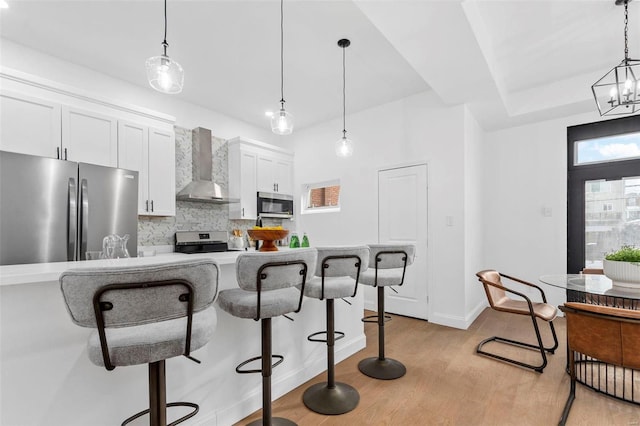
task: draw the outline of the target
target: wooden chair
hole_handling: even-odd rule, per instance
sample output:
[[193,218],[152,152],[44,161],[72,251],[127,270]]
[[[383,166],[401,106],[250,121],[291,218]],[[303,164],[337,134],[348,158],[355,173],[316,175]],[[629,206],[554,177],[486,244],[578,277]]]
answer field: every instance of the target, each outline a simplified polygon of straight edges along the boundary
[[[476,352],[481,354],[523,367],[532,369],[538,372],[542,373],[547,363],[546,352],[553,354],[558,345],[558,339],[552,322],[557,314],[557,308],[547,303],[544,292],[540,287],[517,278],[506,275],[493,270],[483,270],[476,274],[483,285],[491,308],[498,311],[530,316],[536,335],[538,344],[534,345],[527,343],[495,336],[485,339],[478,344]],[[487,343],[493,341],[515,346],[539,350],[542,360],[541,364],[537,365],[528,364],[523,362],[485,351],[481,348]],[[501,278],[505,278],[517,283],[537,289],[540,293],[543,302],[534,302],[524,294],[503,285]],[[554,345],[548,348],[544,346],[537,322],[537,318],[545,321],[549,324],[554,341]],[[507,296],[508,293],[518,296],[523,300],[515,300]]]
[[602,268],[583,268],[582,273],[585,274],[604,275],[604,272]]
[[638,342],[640,342],[640,311],[572,302],[569,302],[559,308],[566,316],[568,349],[569,357],[569,370],[571,378],[570,392],[560,420],[559,425],[565,425],[573,402],[575,398],[576,368],[575,353],[577,352],[603,362],[633,369],[640,369],[640,351],[638,351]]

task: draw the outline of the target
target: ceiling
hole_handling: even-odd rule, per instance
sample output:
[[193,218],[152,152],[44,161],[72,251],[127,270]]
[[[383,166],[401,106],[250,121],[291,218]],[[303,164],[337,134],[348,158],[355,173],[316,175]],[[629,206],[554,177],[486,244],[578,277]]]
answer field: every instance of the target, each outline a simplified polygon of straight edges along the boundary
[[[284,95],[287,110],[295,115],[297,129],[342,116],[342,51],[336,44],[341,37],[353,41],[346,51],[346,113],[352,113],[432,89],[445,105],[467,104],[483,128],[490,130],[558,116],[597,111],[589,86],[624,58],[623,9],[611,0],[390,0],[365,1],[287,0],[284,4]],[[168,54],[185,68],[184,92],[172,96],[262,127],[269,125],[264,111],[278,109],[280,97],[280,2],[273,0],[168,0]],[[0,11],[0,37],[146,88],[144,60],[162,53],[163,25],[163,2],[158,0],[118,0],[32,1],[8,0],[10,8]],[[640,59],[640,0],[629,5],[629,29],[630,57]]]

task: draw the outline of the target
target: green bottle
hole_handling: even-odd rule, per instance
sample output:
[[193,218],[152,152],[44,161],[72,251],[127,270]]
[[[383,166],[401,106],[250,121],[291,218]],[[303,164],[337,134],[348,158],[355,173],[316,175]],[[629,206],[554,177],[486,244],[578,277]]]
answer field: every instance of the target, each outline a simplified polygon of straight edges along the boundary
[[301,242],[301,247],[309,247],[309,241],[307,236],[305,232],[303,235],[302,244]]
[[293,233],[291,237],[289,248],[298,248],[300,247],[300,243],[298,237],[296,233]]

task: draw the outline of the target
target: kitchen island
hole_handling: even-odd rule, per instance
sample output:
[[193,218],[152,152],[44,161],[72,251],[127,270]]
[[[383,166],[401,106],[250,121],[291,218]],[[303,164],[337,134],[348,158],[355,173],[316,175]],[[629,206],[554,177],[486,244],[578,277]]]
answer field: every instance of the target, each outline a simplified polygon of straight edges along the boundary
[[[235,276],[235,260],[240,251],[202,254],[167,253],[151,257],[22,265],[0,266],[0,424],[25,426],[46,425],[116,425],[134,413],[148,407],[147,366],[119,367],[112,371],[93,365],[87,357],[86,342],[91,330],[74,325],[66,310],[59,287],[58,278],[66,269],[90,266],[123,266],[166,263],[188,257],[214,258],[220,266],[219,290],[237,287]],[[183,425],[230,425],[261,408],[261,378],[259,374],[240,375],[235,372],[236,365],[248,358],[260,354],[260,323],[233,317],[217,308],[218,322],[214,336],[209,344],[193,353],[203,363],[197,364],[183,357],[167,359],[167,401],[188,401],[200,404],[200,412]],[[309,334],[325,329],[325,303],[315,299],[305,298],[301,312],[293,315],[294,322],[280,316],[273,321],[273,352],[286,356],[284,362],[274,370],[272,387],[274,400],[325,370],[326,360],[325,346],[306,341]],[[363,299],[361,290],[350,305],[336,302],[336,326],[346,337],[336,342],[336,361],[340,361],[364,348],[366,344],[363,325]],[[167,413],[170,421],[177,417],[171,411]],[[134,424],[145,424],[145,419]]]

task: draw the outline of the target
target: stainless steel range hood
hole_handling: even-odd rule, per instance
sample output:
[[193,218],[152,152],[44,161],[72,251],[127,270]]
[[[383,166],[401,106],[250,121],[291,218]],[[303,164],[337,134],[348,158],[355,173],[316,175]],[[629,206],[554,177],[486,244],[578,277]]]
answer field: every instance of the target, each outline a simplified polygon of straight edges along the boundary
[[190,183],[177,194],[176,199],[182,201],[203,202],[207,203],[222,204],[237,203],[240,199],[230,199],[226,193],[219,184],[212,181],[212,139],[211,130],[199,127],[192,131],[192,177],[193,181]]

